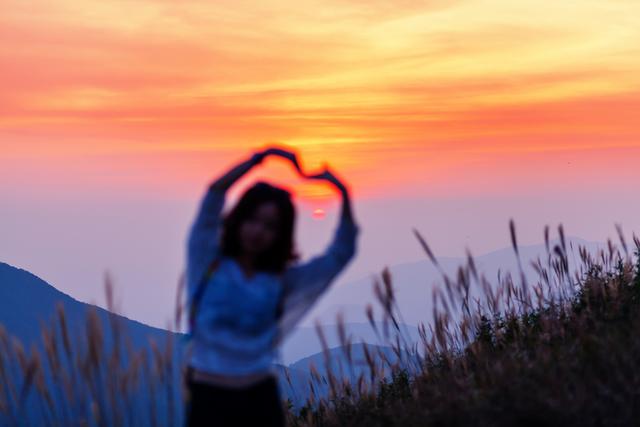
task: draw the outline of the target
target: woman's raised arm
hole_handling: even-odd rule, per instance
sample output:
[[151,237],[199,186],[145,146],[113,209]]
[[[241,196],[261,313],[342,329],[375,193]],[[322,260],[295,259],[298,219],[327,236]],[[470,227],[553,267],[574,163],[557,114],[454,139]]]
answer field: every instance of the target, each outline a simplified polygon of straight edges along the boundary
[[204,273],[210,262],[219,250],[219,230],[222,222],[221,215],[225,200],[227,191],[230,187],[234,183],[254,166],[262,162],[267,153],[266,151],[258,151],[248,159],[234,166],[210,184],[199,206],[195,219],[190,228],[187,243],[187,290],[192,291],[200,278]]
[[210,189],[221,192],[224,192],[230,188],[235,182],[252,168],[261,162],[268,153],[265,151],[257,151],[250,158],[236,165],[210,184]]
[[349,194],[346,188],[340,184],[336,186],[340,189],[342,196],[342,207],[339,223],[334,232],[333,239],[323,253],[315,256],[306,262],[289,267],[283,275],[283,315],[280,321],[280,339],[287,335],[344,268],[350,263],[357,251],[357,238],[360,228],[353,218]]

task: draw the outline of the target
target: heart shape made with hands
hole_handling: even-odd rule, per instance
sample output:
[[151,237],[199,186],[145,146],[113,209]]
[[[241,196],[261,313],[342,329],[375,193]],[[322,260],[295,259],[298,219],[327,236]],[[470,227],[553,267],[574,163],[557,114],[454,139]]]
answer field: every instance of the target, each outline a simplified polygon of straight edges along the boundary
[[329,182],[335,185],[340,188],[342,184],[329,169],[326,163],[323,166],[323,171],[319,173],[309,174],[303,171],[297,161],[293,161],[295,167],[301,177],[308,180],[324,180]]
[[263,156],[272,155],[276,155],[284,158],[292,162],[299,175],[305,179],[316,180],[324,180],[329,182],[342,191],[347,190],[339,178],[334,175],[330,170],[326,162],[324,164],[324,169],[321,173],[309,174],[303,171],[298,161],[296,153],[285,148],[271,146],[263,152]]
[[307,173],[303,171],[301,167],[297,162],[293,162],[295,167],[298,172],[300,176],[306,179],[315,179],[319,178],[323,175],[324,175],[327,169],[325,165],[325,169],[323,172],[312,174]]
[[328,167],[326,163],[324,165],[324,169],[321,173],[309,174],[302,170],[302,168],[298,162],[297,155],[290,151],[283,149],[273,147],[267,150],[267,154],[276,155],[282,157],[290,161],[294,166],[300,176],[306,179],[327,179]]

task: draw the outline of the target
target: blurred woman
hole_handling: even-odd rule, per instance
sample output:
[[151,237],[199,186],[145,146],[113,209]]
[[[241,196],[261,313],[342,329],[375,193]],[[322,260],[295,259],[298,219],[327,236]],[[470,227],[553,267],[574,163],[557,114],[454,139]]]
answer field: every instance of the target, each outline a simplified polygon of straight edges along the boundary
[[[192,346],[187,362],[186,381],[189,396],[186,420],[188,426],[225,426],[229,425],[284,426],[285,418],[274,362],[277,358],[280,343],[355,255],[359,227],[354,221],[347,187],[327,168],[319,174],[307,175],[301,170],[296,154],[281,148],[272,147],[255,153],[229,170],[209,185],[190,230],[187,243],[187,283],[188,301],[192,308]],[[233,183],[271,154],[290,160],[300,175],[307,179],[329,181],[342,195],[341,216],[331,242],[324,252],[303,263],[298,262],[294,239],[295,209],[288,191],[260,180],[246,191],[226,216],[221,215],[227,191]]]

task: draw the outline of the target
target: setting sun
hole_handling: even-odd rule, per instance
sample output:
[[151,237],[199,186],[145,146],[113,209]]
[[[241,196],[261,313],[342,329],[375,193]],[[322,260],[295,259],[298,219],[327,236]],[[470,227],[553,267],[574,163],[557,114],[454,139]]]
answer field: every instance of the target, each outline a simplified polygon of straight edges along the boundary
[[318,208],[314,210],[312,216],[315,220],[316,219],[320,220],[325,218],[325,212],[323,209],[319,208]]

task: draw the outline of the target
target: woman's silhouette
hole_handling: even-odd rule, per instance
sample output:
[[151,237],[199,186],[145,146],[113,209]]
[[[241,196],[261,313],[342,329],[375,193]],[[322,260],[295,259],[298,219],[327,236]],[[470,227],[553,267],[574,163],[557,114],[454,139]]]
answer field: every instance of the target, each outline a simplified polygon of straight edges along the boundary
[[[187,245],[187,282],[188,300],[192,307],[192,329],[193,345],[188,358],[186,383],[189,391],[186,420],[188,426],[216,425],[285,426],[284,412],[280,398],[274,362],[281,341],[355,255],[359,226],[354,222],[347,187],[327,168],[320,174],[307,175],[301,169],[295,153],[281,148],[272,147],[254,153],[251,158],[233,167],[209,186],[190,230]],[[269,155],[279,155],[291,161],[300,175],[308,179],[327,180],[342,194],[342,207],[340,219],[331,243],[324,252],[303,263],[293,263],[298,259],[293,238],[295,211],[289,192],[260,180],[246,191],[231,211],[222,219],[221,214],[227,189],[237,180]]]

